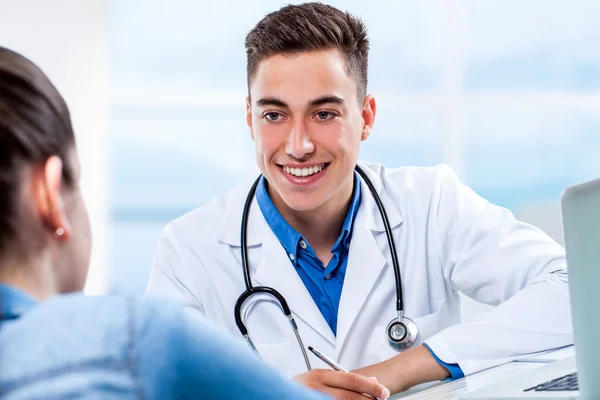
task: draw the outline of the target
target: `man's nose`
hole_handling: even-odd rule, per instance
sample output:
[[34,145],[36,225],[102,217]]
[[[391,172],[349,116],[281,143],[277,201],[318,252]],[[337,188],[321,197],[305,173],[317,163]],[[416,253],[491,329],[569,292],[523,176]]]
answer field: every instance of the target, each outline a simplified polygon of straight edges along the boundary
[[302,159],[313,153],[315,148],[305,123],[298,121],[294,126],[288,138],[286,149],[287,154],[296,159]]

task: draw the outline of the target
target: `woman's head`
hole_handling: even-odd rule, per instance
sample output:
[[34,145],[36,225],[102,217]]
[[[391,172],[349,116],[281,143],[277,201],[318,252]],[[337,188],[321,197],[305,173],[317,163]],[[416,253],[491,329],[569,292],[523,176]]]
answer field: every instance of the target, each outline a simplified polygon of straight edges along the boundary
[[[86,280],[91,248],[91,238],[88,215],[79,187],[79,165],[75,148],[75,139],[68,109],[64,101],[54,86],[39,68],[26,58],[8,49],[0,47],[0,274],[4,276],[16,273],[43,273],[56,290],[63,293],[82,289]],[[37,268],[41,271],[16,271],[21,268]]]

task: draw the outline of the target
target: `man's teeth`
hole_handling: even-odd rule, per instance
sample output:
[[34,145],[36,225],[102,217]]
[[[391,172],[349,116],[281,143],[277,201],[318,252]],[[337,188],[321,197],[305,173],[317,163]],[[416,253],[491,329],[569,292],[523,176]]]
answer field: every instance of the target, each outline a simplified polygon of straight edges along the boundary
[[316,165],[309,167],[300,168],[296,168],[285,166],[283,166],[284,171],[298,177],[304,177],[312,175],[321,171],[325,166],[325,164],[318,164],[320,165]]

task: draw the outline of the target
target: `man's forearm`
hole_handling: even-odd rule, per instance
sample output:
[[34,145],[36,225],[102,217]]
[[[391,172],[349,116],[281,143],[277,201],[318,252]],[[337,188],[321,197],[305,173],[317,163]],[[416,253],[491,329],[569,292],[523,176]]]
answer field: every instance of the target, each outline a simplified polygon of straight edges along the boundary
[[448,370],[438,363],[427,348],[422,345],[415,348],[405,351],[390,359],[377,364],[352,371],[365,376],[375,376],[381,384],[389,388],[392,394],[399,393],[419,384],[428,382],[437,381],[450,377]]

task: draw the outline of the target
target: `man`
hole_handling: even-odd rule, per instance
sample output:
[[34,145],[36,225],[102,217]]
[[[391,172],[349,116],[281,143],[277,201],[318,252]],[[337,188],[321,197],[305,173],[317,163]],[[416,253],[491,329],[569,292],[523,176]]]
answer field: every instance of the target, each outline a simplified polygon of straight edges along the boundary
[[[354,373],[323,370],[327,366],[311,355],[310,364],[321,367],[308,372],[289,323],[267,297],[247,305],[242,315],[259,355],[291,377],[338,398],[363,398],[364,377],[374,377],[387,388],[383,393],[366,392],[374,396],[387,397],[387,389],[394,394],[424,382],[464,376],[527,354],[572,344],[566,267],[563,249],[540,230],[514,220],[509,211],[490,204],[460,183],[448,167],[388,169],[380,165],[358,162],[384,206],[399,261],[404,316],[414,320],[419,332],[416,343],[406,349],[389,346],[386,334],[389,321],[397,316],[396,276],[382,215],[364,177],[355,172],[360,145],[371,134],[377,110],[375,98],[367,93],[368,41],[365,28],[358,18],[317,2],[285,7],[264,17],[246,37],[248,84],[247,121],[255,146],[257,163],[262,173],[248,214],[247,243],[251,285],[271,287],[283,295],[295,316],[303,346],[314,346]],[[237,299],[246,289],[241,259],[240,229],[244,205],[252,182],[243,182],[239,187],[169,224],[159,243],[147,291],[170,294],[218,324],[226,333],[240,334],[233,314]],[[469,323],[461,322],[459,292],[497,308]]]

